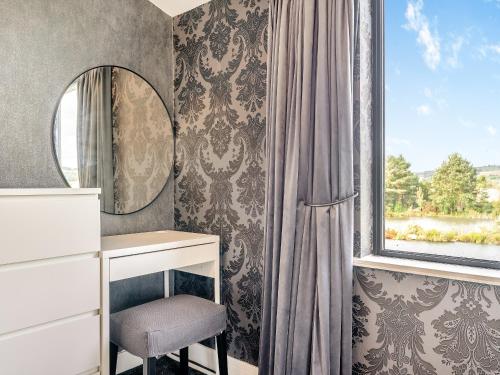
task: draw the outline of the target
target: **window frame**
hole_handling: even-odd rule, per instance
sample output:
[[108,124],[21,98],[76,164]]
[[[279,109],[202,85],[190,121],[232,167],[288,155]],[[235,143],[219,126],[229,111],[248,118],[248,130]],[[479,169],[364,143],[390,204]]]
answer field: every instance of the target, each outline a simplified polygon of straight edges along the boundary
[[436,254],[385,249],[385,216],[384,201],[385,179],[385,68],[384,24],[385,6],[385,0],[372,1],[372,14],[373,18],[372,29],[372,67],[373,71],[372,100],[373,144],[373,229],[373,254],[381,256],[424,261],[428,261],[448,264],[496,269],[500,269],[500,259],[496,261],[477,258],[470,258],[440,255]]

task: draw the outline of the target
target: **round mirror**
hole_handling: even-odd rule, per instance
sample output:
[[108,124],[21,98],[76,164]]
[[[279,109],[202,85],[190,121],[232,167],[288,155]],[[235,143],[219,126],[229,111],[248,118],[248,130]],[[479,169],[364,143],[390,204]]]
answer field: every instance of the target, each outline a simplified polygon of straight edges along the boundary
[[147,206],[159,195],[166,183],[172,169],[174,152],[172,124],[167,110],[161,98],[152,86],[140,76],[124,68],[108,66],[88,70],[75,79],[62,96],[54,117],[53,132],[54,152],[61,172],[69,186],[75,188],[101,188],[101,211],[112,214],[126,214],[135,212]]

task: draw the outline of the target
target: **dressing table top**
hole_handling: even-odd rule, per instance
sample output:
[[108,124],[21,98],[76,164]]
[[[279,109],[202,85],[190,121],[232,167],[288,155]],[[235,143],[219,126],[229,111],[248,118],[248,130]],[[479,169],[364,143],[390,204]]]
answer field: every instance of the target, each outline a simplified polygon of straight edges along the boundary
[[0,191],[0,196],[34,196],[57,195],[93,195],[102,193],[100,188],[2,188]]
[[101,238],[101,253],[103,258],[112,258],[126,256],[134,254],[144,253],[206,244],[219,242],[219,237],[215,235],[210,235],[176,231],[166,230],[161,231],[108,236]]

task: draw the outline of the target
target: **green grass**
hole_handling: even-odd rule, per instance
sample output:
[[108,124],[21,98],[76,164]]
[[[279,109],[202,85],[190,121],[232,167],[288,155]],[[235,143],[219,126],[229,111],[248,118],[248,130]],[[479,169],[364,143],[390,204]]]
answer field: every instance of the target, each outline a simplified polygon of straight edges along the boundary
[[462,212],[453,214],[448,214],[433,212],[428,212],[421,211],[417,209],[413,210],[409,210],[401,212],[397,212],[386,209],[385,212],[385,217],[388,218],[402,219],[406,218],[419,217],[447,218],[458,218],[481,219],[485,219],[500,220],[500,217],[495,214],[480,213],[475,211]]
[[459,233],[455,231],[441,231],[434,229],[426,230],[417,225],[411,225],[401,232],[394,229],[387,229],[385,232],[385,238],[394,240],[421,241],[443,243],[457,242],[494,245],[500,245],[500,230],[490,230],[492,231],[483,230],[479,232]]

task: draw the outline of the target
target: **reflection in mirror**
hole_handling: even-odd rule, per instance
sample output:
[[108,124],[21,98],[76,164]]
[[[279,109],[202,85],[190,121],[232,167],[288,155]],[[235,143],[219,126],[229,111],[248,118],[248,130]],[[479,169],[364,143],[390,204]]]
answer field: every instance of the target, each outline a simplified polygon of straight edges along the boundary
[[162,190],[171,172],[173,159],[173,133],[170,118],[163,102],[152,86],[135,73],[123,68],[107,66],[91,69],[78,77],[67,89],[60,101],[54,118],[53,135],[54,150],[61,171],[68,185],[73,188],[101,188],[101,210],[111,214],[126,214],[140,210],[152,202]]

